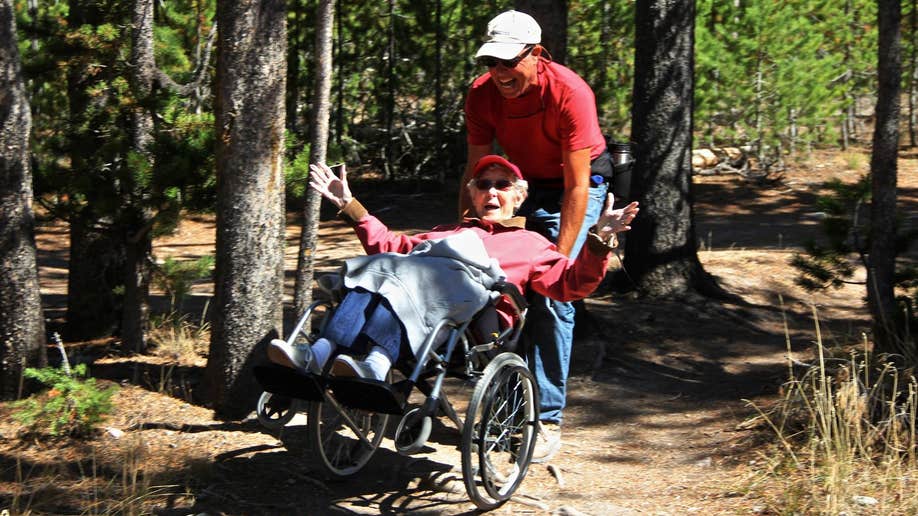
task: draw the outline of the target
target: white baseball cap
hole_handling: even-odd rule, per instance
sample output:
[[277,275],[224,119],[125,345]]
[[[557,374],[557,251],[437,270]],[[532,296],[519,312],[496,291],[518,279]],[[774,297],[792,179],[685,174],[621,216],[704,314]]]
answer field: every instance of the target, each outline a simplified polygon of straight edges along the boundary
[[510,10],[496,16],[487,25],[487,40],[480,48],[474,57],[491,56],[500,59],[511,59],[517,56],[526,46],[540,43],[541,37],[541,29],[537,22],[530,15],[514,10]]

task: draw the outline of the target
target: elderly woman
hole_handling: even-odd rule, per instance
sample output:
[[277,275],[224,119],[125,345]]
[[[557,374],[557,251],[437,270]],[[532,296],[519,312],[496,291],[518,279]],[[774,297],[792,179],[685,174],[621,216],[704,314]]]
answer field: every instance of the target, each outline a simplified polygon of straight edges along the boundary
[[[352,197],[343,168],[338,178],[325,164],[311,165],[310,186],[339,208],[339,216],[351,224],[368,255],[384,253],[409,253],[426,264],[441,257],[460,264],[460,273],[447,278],[445,268],[410,279],[411,273],[367,270],[366,259],[355,265],[348,261],[344,285],[351,288],[326,326],[323,337],[311,346],[292,347],[282,340],[272,341],[267,354],[275,362],[313,372],[321,370],[337,346],[370,350],[362,361],[345,354],[339,355],[332,367],[332,374],[382,380],[405,344],[416,352],[419,346],[417,325],[425,326],[412,309],[420,305],[430,310],[446,303],[424,299],[428,292],[453,297],[451,290],[467,288],[475,298],[476,286],[460,284],[479,281],[481,292],[500,276],[524,293],[530,289],[553,299],[571,301],[586,297],[596,288],[605,275],[611,251],[616,245],[615,233],[630,230],[629,225],[639,211],[636,201],[621,209],[613,210],[612,194],[597,224],[591,229],[587,241],[575,261],[558,252],[555,245],[538,233],[525,229],[525,219],[513,215],[526,198],[528,186],[517,166],[497,155],[486,155],[477,162],[468,185],[476,218],[465,218],[461,223],[438,226],[429,232],[411,236],[394,233]],[[498,306],[499,315],[507,320],[510,316]],[[401,255],[391,255],[388,266]],[[471,306],[472,314],[484,305]]]

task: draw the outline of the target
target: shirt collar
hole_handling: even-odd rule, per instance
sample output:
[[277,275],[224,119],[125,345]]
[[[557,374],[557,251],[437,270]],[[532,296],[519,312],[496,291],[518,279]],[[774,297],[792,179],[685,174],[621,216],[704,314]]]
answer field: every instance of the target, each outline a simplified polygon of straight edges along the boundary
[[526,217],[512,217],[499,222],[492,223],[479,218],[467,217],[462,222],[466,224],[474,224],[486,228],[497,226],[513,229],[524,229],[526,225]]

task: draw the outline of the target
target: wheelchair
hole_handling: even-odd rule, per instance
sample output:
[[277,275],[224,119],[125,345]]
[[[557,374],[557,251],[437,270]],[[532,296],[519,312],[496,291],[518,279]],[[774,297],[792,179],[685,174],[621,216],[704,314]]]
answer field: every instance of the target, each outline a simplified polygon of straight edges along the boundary
[[[297,412],[306,411],[308,445],[327,475],[334,479],[345,479],[358,473],[368,462],[381,444],[391,415],[400,418],[393,438],[397,452],[406,455],[417,453],[424,447],[431,432],[433,418],[443,415],[453,422],[461,434],[460,446],[462,475],[468,497],[481,510],[493,509],[508,501],[527,475],[537,437],[539,416],[539,394],[536,382],[517,347],[527,312],[527,303],[515,285],[500,281],[492,287],[492,300],[468,321],[441,320],[426,338],[418,353],[403,353],[393,367],[403,379],[393,382],[391,369],[387,382],[329,375],[334,355],[328,360],[321,374],[312,374],[277,365],[257,366],[253,372],[264,390],[257,404],[257,418],[267,428],[278,429],[287,424]],[[322,335],[323,326],[342,297],[339,289],[330,299],[315,302],[302,314],[287,340],[288,344],[313,343]],[[474,386],[464,420],[455,411],[442,389],[446,377],[457,378]],[[495,315],[494,308],[502,298],[512,309],[514,324],[483,336],[476,329],[476,322],[487,313]],[[410,406],[407,399],[415,387],[426,397],[420,406]],[[306,331],[315,318],[315,331]]]

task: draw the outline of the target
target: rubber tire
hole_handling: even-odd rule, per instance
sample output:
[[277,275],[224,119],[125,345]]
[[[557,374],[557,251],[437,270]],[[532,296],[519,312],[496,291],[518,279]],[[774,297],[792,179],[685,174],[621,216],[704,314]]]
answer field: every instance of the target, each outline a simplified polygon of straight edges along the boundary
[[261,395],[258,400],[256,407],[256,415],[258,420],[261,425],[270,430],[277,430],[289,423],[299,410],[300,406],[300,402],[296,399],[290,398],[265,391]]
[[[538,389],[533,376],[523,360],[516,353],[505,352],[494,358],[485,369],[482,376],[478,381],[470,401],[463,428],[461,444],[463,478],[469,498],[480,510],[491,510],[505,503],[513,494],[523,480],[528,470],[535,445],[538,419]],[[494,397],[500,393],[501,383],[507,382],[518,377],[522,383],[525,400],[522,428],[522,439],[515,457],[515,463],[518,468],[510,484],[497,490],[487,468],[480,468],[481,464],[486,464],[488,451],[476,444],[484,441],[483,437],[489,425],[481,425],[481,419],[486,410],[490,410],[498,401]]]
[[[328,477],[334,480],[343,480],[356,475],[369,461],[378,449],[385,434],[390,414],[376,413],[343,407],[342,410],[347,411],[371,444],[369,448],[361,442],[349,427],[343,423],[339,413],[331,404],[320,402],[310,402],[308,409],[308,442],[311,449],[319,459],[319,463]],[[350,459],[340,457],[340,452],[346,452]],[[386,380],[391,382],[391,370]],[[330,429],[334,433],[327,433]]]
[[418,407],[411,410],[402,417],[397,427],[395,435],[395,445],[398,452],[405,455],[411,455],[417,453],[424,448],[432,430],[432,419],[430,416],[420,417],[422,408]]

